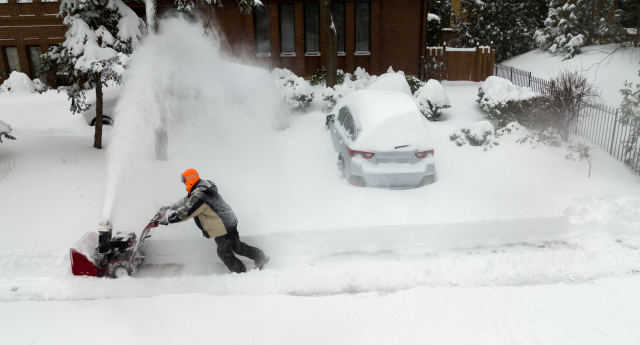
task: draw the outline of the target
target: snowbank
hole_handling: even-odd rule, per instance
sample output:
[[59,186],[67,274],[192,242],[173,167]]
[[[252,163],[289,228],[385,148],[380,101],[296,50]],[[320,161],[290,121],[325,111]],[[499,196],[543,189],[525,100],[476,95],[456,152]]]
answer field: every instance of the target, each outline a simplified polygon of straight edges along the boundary
[[0,133],[10,133],[12,131],[11,126],[4,122],[5,121],[0,120]]
[[34,92],[38,89],[36,87],[29,77],[24,73],[13,71],[8,78],[0,86],[0,92]]
[[570,222],[574,224],[582,224],[592,222],[603,224],[618,224],[640,229],[640,197],[624,195],[620,196],[609,195],[607,196],[599,197],[577,198],[577,203],[566,210],[565,214]]

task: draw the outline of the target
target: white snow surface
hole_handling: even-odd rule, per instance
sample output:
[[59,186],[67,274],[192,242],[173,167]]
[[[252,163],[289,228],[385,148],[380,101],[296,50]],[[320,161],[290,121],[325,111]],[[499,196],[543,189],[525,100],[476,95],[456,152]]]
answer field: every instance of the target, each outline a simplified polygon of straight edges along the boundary
[[34,84],[30,78],[24,73],[16,71],[13,71],[8,78],[0,86],[0,92],[33,92],[37,89]]
[[4,122],[5,121],[0,120],[0,133],[10,133],[12,130],[11,126]]
[[[448,135],[464,125],[484,119],[476,101],[479,82],[442,82],[452,105],[436,123],[421,119],[433,142],[438,178],[434,184],[411,190],[391,190],[353,187],[340,177],[330,136],[324,129],[325,105],[318,93],[308,112],[294,116],[278,112],[279,97],[268,71],[228,63],[215,38],[201,35],[201,27],[174,20],[163,23],[163,31],[145,41],[132,58],[114,127],[104,127],[106,150],[93,150],[93,130],[81,116],[70,114],[66,95],[50,91],[43,94],[7,92],[0,94],[0,108],[19,140],[0,144],[0,300],[0,344],[113,343],[113,338],[96,336],[106,329],[117,329],[122,344],[240,342],[249,344],[282,343],[436,343],[538,344],[552,341],[583,344],[636,343],[640,339],[639,306],[640,237],[639,232],[640,178],[602,149],[591,150],[594,166],[588,179],[586,163],[565,160],[566,148],[516,144],[519,133],[502,135],[499,145],[488,150],[451,142]],[[272,259],[264,270],[231,275],[217,257],[215,242],[202,237],[193,222],[157,228],[149,242],[147,262],[138,270],[136,278],[115,280],[72,276],[68,250],[86,231],[95,231],[105,209],[117,231],[141,231],[158,208],[186,195],[177,176],[187,168],[196,168],[202,177],[213,181],[238,216],[241,239],[264,250]],[[155,162],[153,134],[163,113],[169,120],[169,161]],[[572,143],[585,142],[581,137],[572,137]],[[13,170],[1,170],[15,161]]]
[[533,76],[548,80],[563,69],[582,71],[594,82],[601,92],[604,101],[608,106],[619,107],[622,100],[619,90],[622,89],[625,80],[634,83],[640,83],[640,77],[637,73],[640,69],[640,54],[637,49],[627,48],[619,50],[614,55],[608,55],[616,48],[616,44],[582,47],[582,53],[570,59],[563,61],[563,55],[551,55],[545,51],[537,50],[522,54],[502,63],[513,67],[532,72]]
[[390,67],[391,72],[388,72],[380,76],[373,82],[367,85],[367,89],[372,90],[392,90],[402,92],[408,95],[408,96],[412,96],[411,89],[403,74],[393,72],[392,68]]

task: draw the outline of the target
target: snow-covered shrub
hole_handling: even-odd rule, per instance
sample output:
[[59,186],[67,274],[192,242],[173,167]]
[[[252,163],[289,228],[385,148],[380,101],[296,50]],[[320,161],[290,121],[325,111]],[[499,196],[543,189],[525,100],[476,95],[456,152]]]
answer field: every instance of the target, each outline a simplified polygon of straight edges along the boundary
[[415,97],[416,90],[417,92],[419,88],[425,85],[426,84],[417,78],[412,76],[408,76],[407,75],[406,80],[410,87],[412,93]]
[[4,122],[5,121],[0,120],[0,143],[3,143],[2,138],[3,136],[8,139],[12,140],[16,140],[17,139],[13,136],[9,134],[12,130],[11,126]]
[[353,87],[346,83],[341,85],[337,85],[332,88],[326,88],[322,95],[324,100],[328,102],[328,110],[332,110],[335,106],[339,100],[347,96],[347,95],[355,90]]
[[538,147],[535,145],[540,144],[552,147],[561,147],[561,141],[556,132],[553,128],[545,128],[529,134],[522,138],[517,140],[516,142],[522,144],[526,144],[528,143],[533,145],[533,149],[534,148]]
[[314,95],[311,86],[302,78],[297,76],[292,72],[286,69],[276,69],[271,73],[275,78],[274,83],[279,92],[281,99],[294,111],[304,111],[309,107]]
[[29,77],[24,73],[13,71],[8,78],[0,86],[0,92],[32,92],[36,91],[36,87]]
[[436,80],[430,78],[426,84],[418,89],[414,96],[421,112],[428,120],[435,121],[442,115],[441,109],[451,108],[451,104],[445,91],[441,84]]
[[468,143],[472,146],[484,146],[485,150],[499,144],[495,136],[495,130],[493,126],[490,122],[485,120],[468,124],[450,135],[450,140],[455,142],[458,146],[462,146]]
[[616,20],[611,20],[611,9],[614,5],[614,0],[550,0],[548,15],[544,23],[544,28],[536,30],[533,37],[539,49],[545,50],[552,54],[565,54],[564,58],[567,59],[581,53],[581,47],[596,44],[602,44],[624,40],[625,33]]
[[531,114],[530,110],[537,105],[541,98],[541,95],[534,92],[529,88],[520,87],[512,84],[509,80],[494,76],[489,76],[479,89],[478,94],[478,102],[483,110],[487,113],[486,118],[492,120],[498,120],[501,127],[511,122],[516,121],[525,125]]
[[369,85],[376,81],[379,77],[369,75],[364,68],[358,67],[354,73],[349,79],[354,82],[356,90],[360,90],[365,88]]
[[39,93],[43,93],[50,89],[50,87],[46,84],[39,80],[41,79],[37,78],[33,80],[33,82],[35,90],[36,91]]
[[[326,70],[324,66],[319,69],[312,75],[310,80],[309,82],[311,86],[312,86],[320,85],[326,83]],[[343,70],[339,69],[337,71],[337,81],[336,79],[337,84],[341,84],[344,82],[345,78],[345,73]]]
[[635,92],[633,89],[634,84],[626,82],[625,81],[624,88],[620,91],[623,97],[623,100],[620,107],[620,123],[629,126],[632,130],[624,144],[624,149],[626,157],[625,164],[630,167],[635,167],[640,159],[640,155],[638,145],[638,141],[640,141],[640,84],[635,84]]

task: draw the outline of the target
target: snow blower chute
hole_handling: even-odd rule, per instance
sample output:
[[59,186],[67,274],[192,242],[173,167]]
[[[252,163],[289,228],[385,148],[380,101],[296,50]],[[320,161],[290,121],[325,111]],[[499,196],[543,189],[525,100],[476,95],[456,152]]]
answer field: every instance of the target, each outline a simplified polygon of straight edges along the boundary
[[102,220],[98,232],[87,232],[70,250],[71,268],[74,275],[120,278],[126,275],[133,276],[144,260],[146,255],[144,251],[146,242],[151,236],[152,229],[158,226],[159,222],[165,215],[165,210],[156,214],[144,229],[138,242],[135,232],[117,232],[113,236],[111,220]]

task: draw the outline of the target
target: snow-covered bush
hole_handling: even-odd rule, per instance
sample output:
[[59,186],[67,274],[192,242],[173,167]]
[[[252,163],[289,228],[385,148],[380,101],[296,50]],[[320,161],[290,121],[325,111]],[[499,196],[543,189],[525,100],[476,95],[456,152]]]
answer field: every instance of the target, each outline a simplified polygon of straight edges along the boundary
[[625,164],[630,167],[635,167],[640,159],[640,155],[638,145],[638,141],[640,141],[640,84],[635,84],[635,90],[633,90],[633,84],[631,83],[625,82],[624,87],[621,91],[623,98],[620,108],[620,123],[627,125],[632,129],[627,139],[624,143],[624,148],[626,157]]
[[351,86],[347,83],[341,85],[337,85],[332,88],[326,88],[323,94],[323,100],[328,102],[328,109],[329,111],[333,109],[339,100],[345,97],[350,93],[355,91],[352,81]]
[[437,80],[431,79],[428,82],[417,90],[414,96],[421,112],[428,120],[435,121],[442,115],[441,109],[451,108],[451,104],[445,91],[441,84]]
[[485,120],[468,124],[450,135],[450,140],[455,142],[457,146],[462,146],[468,143],[472,146],[484,146],[485,150],[499,144],[495,136],[495,131],[494,127],[490,122]]
[[354,89],[359,90],[365,89],[369,85],[370,85],[376,81],[378,77],[369,75],[364,68],[358,67],[352,76],[348,79],[354,82]]
[[[311,86],[312,86],[320,85],[326,83],[326,73],[327,73],[325,68],[324,66],[319,69],[312,75],[310,80],[309,82]],[[345,73],[343,70],[339,69],[337,71],[337,84],[341,84],[344,82],[345,78]]]
[[33,92],[37,90],[36,86],[35,86],[33,81],[24,73],[16,71],[13,71],[8,78],[0,86],[0,92]]
[[425,85],[426,84],[417,78],[412,76],[408,76],[407,75],[406,80],[410,87],[412,93],[415,97],[416,90],[417,92],[419,88]]
[[624,40],[625,32],[615,20],[611,20],[611,10],[614,5],[614,0],[550,0],[548,15],[544,23],[545,28],[536,30],[533,37],[539,49],[545,50],[552,54],[565,54],[564,58],[567,59],[581,53],[581,47],[596,44],[602,44]]
[[297,76],[292,72],[286,69],[280,69],[276,68],[272,73],[274,77],[274,83],[279,92],[280,96],[285,104],[289,106],[292,111],[304,111],[309,107],[314,95],[311,86],[302,78]]
[[13,136],[9,134],[12,130],[11,126],[4,122],[5,121],[0,120],[0,143],[3,143],[2,138],[3,136],[8,139],[12,140],[16,140],[17,139]]
[[530,110],[537,105],[541,98],[541,95],[536,93],[529,88],[520,87],[512,84],[509,80],[494,76],[489,76],[479,89],[478,94],[478,102],[483,110],[487,113],[486,118],[492,120],[498,120],[501,127],[511,122],[516,121],[525,125],[530,115]]

